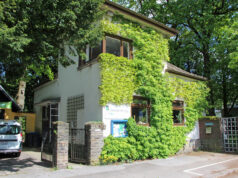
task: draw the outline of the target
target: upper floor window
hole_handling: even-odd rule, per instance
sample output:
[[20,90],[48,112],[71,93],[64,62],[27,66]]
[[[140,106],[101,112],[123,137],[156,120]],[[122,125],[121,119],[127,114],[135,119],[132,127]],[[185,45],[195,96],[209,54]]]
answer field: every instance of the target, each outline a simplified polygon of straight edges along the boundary
[[174,102],[173,100],[173,119],[174,125],[183,125],[184,123],[184,102],[179,100],[175,100]]
[[97,58],[99,54],[104,53],[108,53],[113,54],[117,56],[121,56],[125,57],[129,59],[132,59],[132,49],[131,40],[123,38],[118,36],[112,35],[107,35],[103,40],[93,47],[91,47],[88,45],[86,49],[86,60],[79,60],[79,66],[80,66],[89,62]]
[[138,96],[134,96],[133,99],[133,103],[131,105],[131,113],[133,118],[135,119],[136,123],[143,125],[149,125],[150,119],[150,104],[149,100],[143,97]]

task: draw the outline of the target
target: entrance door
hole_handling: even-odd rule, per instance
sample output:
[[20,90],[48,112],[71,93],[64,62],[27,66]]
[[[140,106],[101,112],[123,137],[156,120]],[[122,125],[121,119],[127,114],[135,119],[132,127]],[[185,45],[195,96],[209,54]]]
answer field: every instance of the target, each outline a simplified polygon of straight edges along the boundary
[[0,109],[0,119],[5,119],[5,110],[4,109]]
[[224,148],[225,152],[238,152],[238,118],[232,117],[228,118],[222,118],[223,129],[224,135]]
[[[42,155],[44,156],[45,155],[51,155],[53,151],[52,139],[53,131],[53,126],[52,128],[53,122],[58,121],[59,117],[58,107],[58,103],[53,103],[55,104],[48,104],[44,106],[42,106],[42,153],[46,153]],[[48,160],[47,156],[45,157],[47,158],[42,158]],[[51,161],[50,159],[49,161]]]

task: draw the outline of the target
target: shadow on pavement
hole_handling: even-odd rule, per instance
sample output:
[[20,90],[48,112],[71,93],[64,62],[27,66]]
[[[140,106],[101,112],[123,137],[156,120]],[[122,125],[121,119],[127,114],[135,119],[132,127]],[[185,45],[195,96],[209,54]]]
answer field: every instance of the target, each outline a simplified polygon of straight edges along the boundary
[[20,156],[19,158],[14,157],[13,155],[7,154],[4,154],[0,155],[0,172],[3,171],[17,172],[24,168],[33,167],[35,165],[42,166],[40,167],[50,168],[51,166],[50,164],[46,162],[38,161],[32,158],[25,158]]

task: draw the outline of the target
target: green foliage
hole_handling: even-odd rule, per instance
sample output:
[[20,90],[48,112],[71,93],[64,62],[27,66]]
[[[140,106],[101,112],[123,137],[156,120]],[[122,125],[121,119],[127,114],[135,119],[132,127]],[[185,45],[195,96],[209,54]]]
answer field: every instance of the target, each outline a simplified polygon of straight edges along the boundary
[[119,161],[125,161],[136,160],[138,156],[137,151],[132,143],[136,141],[132,140],[134,139],[129,137],[123,138],[115,138],[112,136],[108,136],[104,141],[104,147],[102,152],[100,158],[101,159],[103,164],[116,162]]
[[198,119],[201,120],[206,119],[211,120],[219,120],[221,118],[214,116],[204,116]]
[[[210,89],[208,100],[209,100],[209,115],[215,115],[214,108],[221,108],[223,102],[224,115],[228,115],[232,108],[225,109],[237,101],[238,95],[233,93],[237,90],[237,86],[233,86],[235,79],[237,82],[237,75],[234,70],[237,70],[238,66],[237,29],[237,14],[238,8],[236,0],[222,1],[190,0],[162,1],[121,0],[113,0],[113,1],[130,8],[146,16],[154,19],[177,29],[180,33],[175,38],[171,38],[170,43],[170,52],[171,62],[177,66],[190,72],[205,76],[208,80],[208,86]],[[228,65],[232,70],[228,69]],[[231,38],[232,35],[235,38]]]
[[131,103],[133,98],[132,97],[134,92],[136,88],[135,81],[135,77],[134,73],[135,73],[133,65],[132,60],[128,60],[127,58],[122,57],[118,57],[114,55],[110,54],[101,54],[99,58],[100,65],[101,71],[101,86],[99,87],[102,95],[100,102],[101,105],[105,105],[109,102],[112,102],[116,104],[124,104]]
[[[23,80],[29,83],[34,83],[45,82],[46,78],[52,80],[57,72],[57,65],[60,63],[65,66],[74,62],[65,56],[65,46],[68,45],[74,46],[75,50],[70,50],[70,53],[75,54],[80,54],[84,46],[96,43],[102,36],[101,26],[97,24],[97,20],[102,16],[101,6],[104,0],[86,0],[82,1],[72,0],[43,0],[31,1],[8,0],[0,2],[0,81],[2,85],[18,87],[19,80]],[[28,87],[27,100],[31,101],[30,97],[33,98],[33,89]],[[14,96],[17,93],[10,93]]]
[[[58,0],[18,1],[15,0],[11,1],[7,0],[0,3],[0,7],[1,11],[0,16],[0,58],[1,64],[5,68],[6,78],[9,77],[21,78],[27,81],[35,77],[43,74],[47,75],[51,80],[54,77],[52,72],[51,67],[59,62],[64,65],[71,63],[70,59],[66,58],[65,53],[65,45],[73,45],[79,55],[84,46],[94,43],[102,36],[101,27],[95,23],[102,14],[100,8],[103,2],[102,0],[97,0],[91,1],[87,0],[83,1],[68,0],[64,1]],[[14,68],[14,76],[8,74],[8,66]],[[75,54],[74,50],[70,50],[71,53]],[[16,65],[19,67],[12,67]]]
[[[127,125],[128,134],[128,138],[114,138],[110,136],[105,139],[105,144],[102,151],[101,157],[102,163],[109,163],[119,161],[123,161],[153,158],[163,158],[174,154],[182,148],[186,140],[186,134],[192,130],[201,113],[207,105],[206,98],[208,91],[205,84],[201,82],[186,82],[178,79],[170,78],[162,74],[163,67],[163,63],[169,60],[168,53],[168,41],[161,35],[152,29],[144,28],[135,23],[128,23],[128,19],[124,19],[120,17],[119,22],[114,24],[108,21],[103,21],[103,28],[105,32],[110,32],[116,34],[132,39],[134,49],[132,62],[133,62],[135,77],[135,86],[137,86],[135,93],[150,99],[151,105],[151,127],[140,126],[135,123],[134,119],[130,118]],[[186,105],[184,114],[186,119],[186,126],[174,126],[172,118],[172,102],[176,97],[183,98]],[[113,74],[106,80],[119,80]],[[109,88],[106,83],[99,89]],[[118,17],[114,17],[114,21],[118,22]],[[111,88],[112,91],[117,91],[117,88]],[[111,54],[110,58],[114,58]],[[115,58],[111,60],[118,60]],[[102,75],[105,74],[103,70]]]

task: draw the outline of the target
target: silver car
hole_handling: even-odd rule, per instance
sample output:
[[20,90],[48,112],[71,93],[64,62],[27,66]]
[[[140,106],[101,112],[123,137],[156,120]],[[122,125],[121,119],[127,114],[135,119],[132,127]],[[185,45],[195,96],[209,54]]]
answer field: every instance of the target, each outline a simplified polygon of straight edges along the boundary
[[14,154],[17,157],[19,157],[21,153],[22,149],[22,136],[21,127],[20,123],[17,122],[13,120],[0,120],[0,153],[6,153],[4,154],[10,153]]

